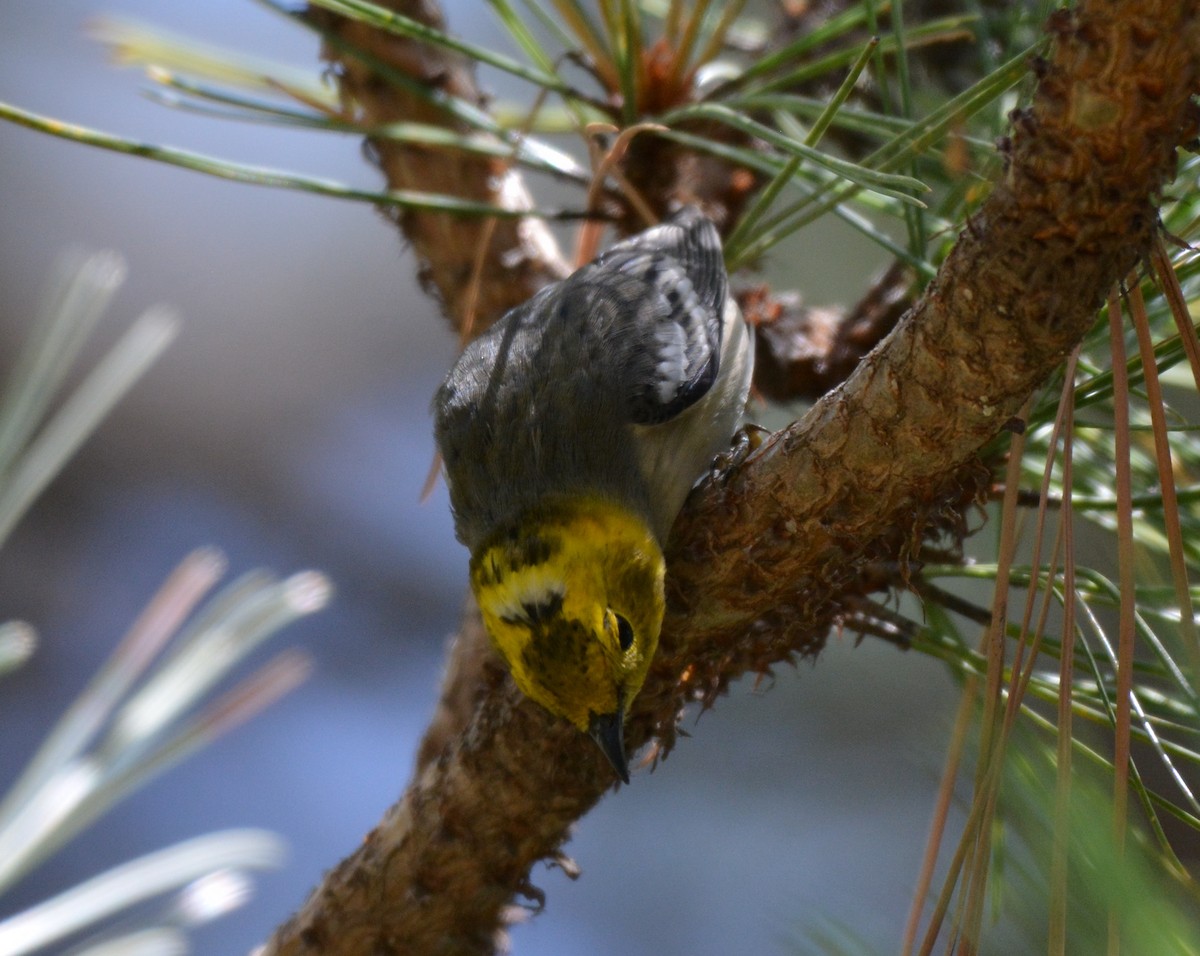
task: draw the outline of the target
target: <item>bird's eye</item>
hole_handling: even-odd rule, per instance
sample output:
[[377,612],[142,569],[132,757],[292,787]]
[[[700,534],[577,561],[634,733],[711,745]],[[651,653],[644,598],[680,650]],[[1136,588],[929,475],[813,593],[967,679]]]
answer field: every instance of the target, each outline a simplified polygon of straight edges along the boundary
[[634,633],[632,625],[623,615],[615,614],[617,625],[617,634],[619,646],[623,652],[627,652],[632,646],[634,641]]

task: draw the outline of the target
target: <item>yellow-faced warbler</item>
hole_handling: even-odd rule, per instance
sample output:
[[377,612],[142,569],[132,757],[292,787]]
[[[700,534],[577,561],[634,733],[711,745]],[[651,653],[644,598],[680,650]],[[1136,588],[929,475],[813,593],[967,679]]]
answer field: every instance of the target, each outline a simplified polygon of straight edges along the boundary
[[434,398],[435,430],[447,477],[458,537],[471,551],[470,580],[489,634],[523,693],[594,738],[622,780],[629,781],[622,723],[630,703],[642,687],[658,642],[664,609],[664,541],[689,491],[717,453],[727,448],[744,412],[752,366],[751,335],[729,291],[719,237],[713,222],[689,206],[661,224],[613,246],[599,258],[511,311],[465,349]]

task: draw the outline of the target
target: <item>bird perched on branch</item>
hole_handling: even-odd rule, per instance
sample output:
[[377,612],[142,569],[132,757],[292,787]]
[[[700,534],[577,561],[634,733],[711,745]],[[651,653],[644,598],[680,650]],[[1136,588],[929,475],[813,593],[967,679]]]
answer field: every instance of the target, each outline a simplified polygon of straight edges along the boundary
[[719,236],[713,222],[689,206],[662,223],[615,245],[593,262],[512,310],[467,347],[434,397],[435,434],[445,468],[458,537],[471,551],[470,580],[487,630],[522,693],[593,737],[624,782],[629,780],[622,724],[629,705],[641,688],[658,643],[664,609],[664,542],[686,496],[717,453],[728,447],[745,408],[752,366],[751,335],[728,289]]

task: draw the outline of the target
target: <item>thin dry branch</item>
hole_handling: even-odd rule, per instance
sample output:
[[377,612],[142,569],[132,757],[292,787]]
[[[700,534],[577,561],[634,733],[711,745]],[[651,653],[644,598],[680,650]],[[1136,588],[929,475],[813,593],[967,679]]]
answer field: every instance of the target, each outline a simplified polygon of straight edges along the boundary
[[[1016,113],[1007,174],[966,229],[928,292],[847,381],[798,422],[694,494],[676,527],[669,554],[671,602],[655,667],[632,712],[628,733],[633,747],[655,736],[670,745],[679,707],[698,695],[709,699],[740,673],[819,648],[846,601],[862,593],[872,562],[902,560],[944,512],[960,510],[976,488],[971,463],[1088,330],[1105,291],[1148,251],[1156,222],[1154,198],[1175,170],[1175,147],[1197,132],[1190,96],[1200,88],[1200,15],[1190,3],[1092,0],[1050,21],[1056,41],[1050,60],[1033,65],[1040,80],[1032,106]],[[557,853],[572,826],[612,785],[612,773],[589,740],[519,697],[474,628],[461,635],[452,654],[441,718],[422,751],[424,757],[404,798],[268,944],[265,954],[474,953],[491,953],[507,907],[520,894],[536,899],[529,869]]]

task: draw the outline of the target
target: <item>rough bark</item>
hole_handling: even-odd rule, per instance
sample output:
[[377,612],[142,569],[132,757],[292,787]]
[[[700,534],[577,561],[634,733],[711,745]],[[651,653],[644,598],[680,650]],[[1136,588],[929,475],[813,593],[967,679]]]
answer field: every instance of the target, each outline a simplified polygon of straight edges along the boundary
[[[569,270],[545,222],[533,217],[489,220],[388,206],[380,211],[397,224],[416,254],[423,286],[440,298],[447,318],[462,332],[478,331],[548,283],[564,277]],[[443,91],[475,106],[484,104],[471,62],[429,45],[382,32],[313,8],[306,16],[324,28],[328,38],[323,51],[336,76],[345,110],[373,127],[404,120],[448,127],[464,133],[471,130],[428,100],[380,76],[373,67],[373,59],[433,90]],[[522,179],[504,159],[474,155],[459,150],[367,137],[366,151],[383,173],[390,189],[448,194],[518,211],[531,208],[533,203]],[[442,31],[447,27],[435,0],[393,0],[382,5]]]
[[[1156,224],[1155,197],[1174,172],[1176,145],[1195,136],[1196,116],[1190,97],[1200,86],[1200,15],[1192,3],[1094,0],[1051,19],[1055,42],[1048,61],[1033,64],[1039,80],[1032,104],[1014,115],[1007,173],[966,229],[927,293],[845,382],[796,423],[697,490],[684,510],[669,548],[670,606],[656,663],[630,718],[629,743],[635,747],[654,737],[669,745],[680,705],[698,696],[709,699],[740,673],[819,648],[828,629],[864,589],[873,562],[903,560],[945,508],[956,509],[973,493],[972,461],[1087,331],[1104,292],[1145,254]],[[528,881],[532,864],[557,855],[569,829],[612,786],[613,774],[589,740],[520,697],[488,651],[478,627],[465,629],[452,652],[443,706],[409,790],[353,855],[340,864],[266,947],[266,954],[491,953],[507,906],[519,893],[537,899]]]
[[744,316],[756,327],[755,392],[769,401],[816,400],[843,382],[865,356],[892,329],[913,304],[913,284],[909,268],[897,261],[873,281],[864,296],[849,309],[807,306],[797,292],[777,294],[765,287],[751,288],[738,296]]

